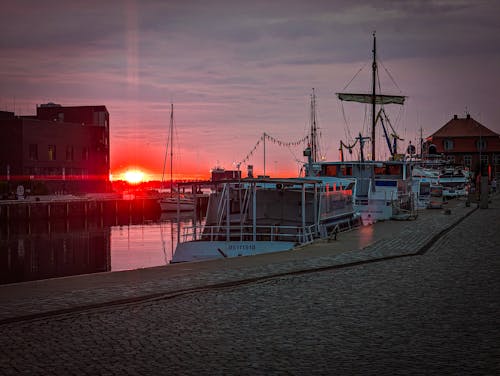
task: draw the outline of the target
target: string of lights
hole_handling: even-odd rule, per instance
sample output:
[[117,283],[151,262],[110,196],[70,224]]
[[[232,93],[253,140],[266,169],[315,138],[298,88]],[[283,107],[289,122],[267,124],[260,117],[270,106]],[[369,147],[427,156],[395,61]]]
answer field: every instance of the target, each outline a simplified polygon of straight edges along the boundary
[[309,136],[307,135],[301,139],[296,141],[289,142],[285,142],[274,137],[264,132],[258,140],[254,146],[241,161],[236,164],[241,165],[249,161],[258,148],[261,143],[267,140],[281,147],[291,147],[298,146],[305,143],[309,140]]

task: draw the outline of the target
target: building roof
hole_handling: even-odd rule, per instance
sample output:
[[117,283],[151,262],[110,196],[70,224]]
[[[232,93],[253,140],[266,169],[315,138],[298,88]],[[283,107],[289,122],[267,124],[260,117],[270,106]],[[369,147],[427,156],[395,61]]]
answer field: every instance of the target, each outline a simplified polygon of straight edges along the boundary
[[489,129],[481,124],[475,120],[468,114],[465,118],[460,118],[456,115],[442,127],[437,131],[429,137],[429,139],[437,137],[443,138],[452,137],[486,137],[490,136],[496,137],[500,136],[500,135]]

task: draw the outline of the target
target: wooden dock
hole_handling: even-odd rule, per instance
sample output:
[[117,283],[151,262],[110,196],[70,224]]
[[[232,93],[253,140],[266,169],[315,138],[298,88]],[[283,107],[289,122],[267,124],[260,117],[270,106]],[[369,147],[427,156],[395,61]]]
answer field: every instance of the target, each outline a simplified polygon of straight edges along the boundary
[[46,199],[37,200],[18,200],[0,201],[0,221],[48,220],[53,219],[61,219],[79,217],[93,218],[106,217],[121,217],[125,216],[134,217],[138,216],[147,218],[158,216],[160,212],[160,208],[156,198],[136,198],[128,200],[121,198],[96,198]]

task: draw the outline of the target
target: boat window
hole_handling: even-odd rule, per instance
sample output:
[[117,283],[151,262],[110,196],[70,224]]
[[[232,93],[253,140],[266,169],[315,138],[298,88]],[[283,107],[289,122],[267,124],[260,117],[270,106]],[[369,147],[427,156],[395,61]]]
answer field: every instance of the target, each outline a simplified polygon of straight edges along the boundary
[[430,183],[429,183],[424,182],[420,184],[420,188],[419,193],[421,196],[426,196],[430,195],[431,190]]
[[402,176],[402,166],[400,165],[389,165],[388,168],[388,174],[391,175]]
[[342,175],[345,176],[352,176],[352,166],[345,166],[345,165],[341,167]]
[[337,166],[335,165],[327,165],[325,169],[324,174],[326,176],[330,176],[334,177],[337,176]]

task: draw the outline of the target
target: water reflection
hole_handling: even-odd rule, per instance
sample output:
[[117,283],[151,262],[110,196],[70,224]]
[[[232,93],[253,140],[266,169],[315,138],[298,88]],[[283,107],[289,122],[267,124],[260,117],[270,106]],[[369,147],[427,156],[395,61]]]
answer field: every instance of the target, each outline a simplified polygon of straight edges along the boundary
[[107,223],[102,219],[91,221],[83,219],[74,219],[61,221],[10,223],[0,225],[0,284],[109,271],[127,270],[168,264],[172,257],[177,241],[178,230],[182,230],[182,226],[192,226],[195,220],[193,215],[187,214],[177,220],[176,215],[164,216],[147,220],[138,220],[125,223]]
[[368,246],[369,245],[374,242],[374,226],[372,225],[366,225],[360,227],[357,233],[358,233],[358,248],[361,249]]

